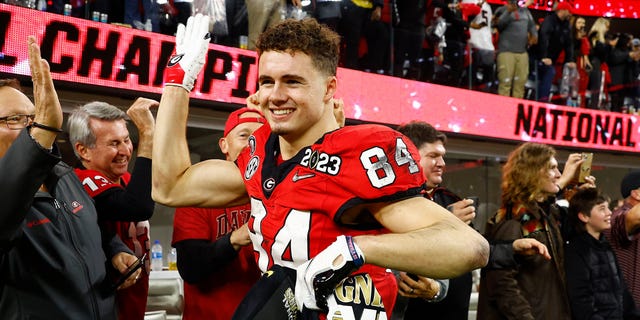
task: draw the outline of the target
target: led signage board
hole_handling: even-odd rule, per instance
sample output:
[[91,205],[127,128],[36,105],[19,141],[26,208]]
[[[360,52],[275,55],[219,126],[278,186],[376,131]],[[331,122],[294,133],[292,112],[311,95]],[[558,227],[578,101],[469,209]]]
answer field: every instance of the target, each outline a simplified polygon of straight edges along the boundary
[[[514,141],[534,141],[558,146],[628,152],[638,152],[639,131],[638,116],[562,106],[499,96],[480,92],[385,76],[340,68],[338,72],[338,91],[336,96],[345,100],[345,113],[348,118],[379,123],[398,124],[417,119],[427,121],[443,131],[476,137]],[[0,4],[0,73],[4,76],[29,76],[27,53],[27,35],[35,35],[41,44],[43,56],[49,61],[54,80],[66,84],[82,84],[84,90],[90,92],[92,87],[98,89],[125,90],[142,93],[161,94],[164,68],[174,48],[174,38],[169,36],[42,12],[24,8]],[[257,58],[255,52],[211,44],[209,49],[205,66],[192,93],[192,98],[232,104],[244,104],[247,96],[256,90]]]

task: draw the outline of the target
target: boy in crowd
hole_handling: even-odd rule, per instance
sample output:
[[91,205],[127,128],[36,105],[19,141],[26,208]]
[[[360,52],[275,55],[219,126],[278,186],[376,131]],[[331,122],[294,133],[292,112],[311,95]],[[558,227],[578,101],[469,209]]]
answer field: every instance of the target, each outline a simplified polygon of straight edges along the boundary
[[570,200],[569,213],[569,218],[572,225],[577,231],[577,235],[570,240],[566,246],[565,253],[565,266],[568,292],[572,315],[572,319],[637,319],[638,315],[632,298],[626,286],[612,249],[602,231],[611,229],[611,220],[612,214],[609,208],[607,199],[594,188],[580,189]]

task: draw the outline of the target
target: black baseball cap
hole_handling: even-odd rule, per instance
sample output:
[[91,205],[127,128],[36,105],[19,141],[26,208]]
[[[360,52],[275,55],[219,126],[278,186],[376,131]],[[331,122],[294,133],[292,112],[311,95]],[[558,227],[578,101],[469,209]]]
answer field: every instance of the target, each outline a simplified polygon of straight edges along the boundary
[[632,190],[636,190],[636,189],[640,188],[640,171],[635,171],[628,173],[622,180],[620,188],[622,197],[625,198],[629,197]]

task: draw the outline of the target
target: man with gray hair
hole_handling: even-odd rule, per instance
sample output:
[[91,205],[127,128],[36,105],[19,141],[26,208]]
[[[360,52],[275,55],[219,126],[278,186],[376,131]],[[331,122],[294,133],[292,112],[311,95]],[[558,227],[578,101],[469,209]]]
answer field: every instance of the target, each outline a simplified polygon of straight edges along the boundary
[[[98,214],[98,221],[104,234],[117,234],[138,258],[149,252],[149,224],[147,220],[153,215],[154,203],[151,197],[151,162],[152,142],[155,123],[149,108],[158,106],[158,102],[143,98],[138,98],[126,113],[116,107],[104,102],[90,102],[74,110],[68,120],[70,142],[83,168],[74,169],[87,193],[94,199]],[[147,260],[137,283],[129,288],[118,291],[117,299],[119,319],[144,319],[148,289],[149,264]],[[138,154],[132,175],[127,171],[133,152],[133,146],[126,123],[127,114],[139,130]]]

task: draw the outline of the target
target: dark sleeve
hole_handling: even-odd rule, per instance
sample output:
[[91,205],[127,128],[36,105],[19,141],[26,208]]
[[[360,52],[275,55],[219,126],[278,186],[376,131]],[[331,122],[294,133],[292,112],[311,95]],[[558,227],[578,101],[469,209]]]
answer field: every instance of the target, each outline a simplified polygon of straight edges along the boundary
[[508,241],[506,242],[502,242],[490,243],[490,254],[487,266],[484,268],[491,269],[515,268],[518,264],[514,257],[513,244],[512,246],[513,241]]
[[580,241],[576,238],[573,242],[566,246],[565,251],[565,267],[567,282],[567,289],[572,315],[574,319],[589,319],[598,320],[603,318],[594,314],[595,310],[594,293],[591,285],[592,281],[589,270],[589,263],[585,259],[586,252],[579,252],[577,244],[574,241]]
[[373,0],[373,8],[380,7],[380,8],[384,8],[384,0]]
[[569,220],[568,207],[556,205],[557,211],[556,219],[560,222],[560,228],[562,239],[569,240],[576,236],[577,232],[575,228]]
[[104,228],[101,228],[102,235],[101,236],[103,249],[107,258],[109,262],[108,265],[111,266],[110,260],[117,254],[121,252],[125,252],[127,253],[134,254],[133,251],[124,244],[121,239],[116,233],[110,232],[105,232]]
[[[486,269],[483,277],[486,281],[487,294],[489,301],[494,302],[505,319],[516,320],[534,320],[530,303],[524,296],[519,287],[517,277],[519,269],[515,266],[499,269]],[[497,225],[491,239],[493,241],[512,241],[518,238],[522,238],[521,224],[515,220],[506,220]]]
[[[606,61],[611,50],[611,47],[601,42],[596,40],[594,45],[592,45],[591,49],[590,56],[595,57],[599,59],[603,62],[607,62]],[[594,32],[593,36],[595,37],[596,35]]]
[[538,43],[539,57],[540,59],[549,58],[548,53],[549,39],[552,29],[552,24],[551,20],[548,16],[542,23],[540,28],[538,32]]
[[614,48],[609,54],[607,64],[608,62],[609,66],[620,64],[623,64],[631,60],[629,56],[629,52],[627,51],[622,50]]
[[138,157],[135,162],[134,169],[132,173],[131,179],[125,188],[112,188],[103,192],[94,198],[100,221],[133,221],[135,222],[147,220],[152,216],[155,204],[151,196],[151,159]]
[[564,47],[565,53],[565,63],[570,62],[576,62],[575,55],[574,40],[574,36],[571,28],[569,26],[568,28],[568,34],[569,38],[567,42],[565,44],[565,49]]
[[8,251],[13,240],[19,236],[22,224],[32,204],[34,195],[54,167],[61,159],[38,145],[28,134],[28,129],[24,129],[11,145],[3,157],[0,157],[0,192],[3,200],[0,206],[0,254]]
[[222,268],[226,266],[237,257],[238,253],[233,247],[230,242],[231,232],[223,237],[213,242],[202,239],[188,239],[177,242],[173,244],[177,252],[177,264],[178,270],[181,276],[187,283],[194,284],[198,283]]

